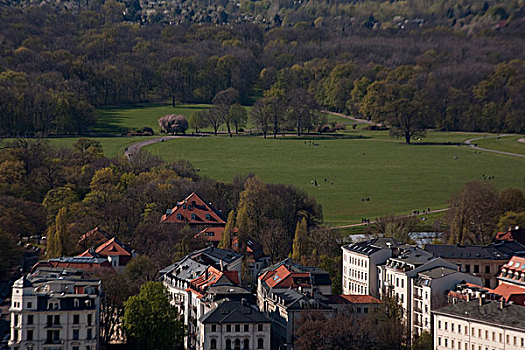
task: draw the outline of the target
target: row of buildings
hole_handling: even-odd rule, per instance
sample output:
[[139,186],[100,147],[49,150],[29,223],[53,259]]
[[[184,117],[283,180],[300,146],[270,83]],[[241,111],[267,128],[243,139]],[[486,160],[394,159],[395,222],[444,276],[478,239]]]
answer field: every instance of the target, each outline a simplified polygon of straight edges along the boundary
[[[498,233],[493,243],[484,246],[428,244],[423,248],[398,242],[390,238],[378,238],[343,246],[343,293],[370,295],[380,298],[386,296],[394,297],[403,308],[407,327],[413,339],[426,331],[434,335],[434,349],[459,349],[464,350],[509,349],[520,348],[525,340],[525,329],[519,320],[525,318],[525,261],[525,245],[520,243],[523,230],[510,230],[506,233]],[[458,327],[464,329],[458,334]]]

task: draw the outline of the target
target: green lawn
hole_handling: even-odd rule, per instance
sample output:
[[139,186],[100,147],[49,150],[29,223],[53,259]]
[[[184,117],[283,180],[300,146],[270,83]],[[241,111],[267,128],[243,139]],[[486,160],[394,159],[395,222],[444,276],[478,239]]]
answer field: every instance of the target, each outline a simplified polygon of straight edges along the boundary
[[524,134],[517,136],[495,137],[479,140],[473,141],[480,147],[490,149],[520,154],[525,154],[525,142],[517,142],[521,138],[525,138]]
[[143,105],[135,105],[127,108],[119,107],[108,107],[97,109],[97,122],[92,131],[99,133],[119,134],[124,130],[130,128],[139,129],[148,126],[155,130],[155,133],[160,133],[160,129],[158,125],[158,119],[167,114],[181,114],[188,118],[195,111],[209,108],[211,106],[205,104],[193,105],[180,104],[173,108],[170,104],[147,104]]
[[[479,154],[467,147],[454,145],[476,134],[429,132],[427,137],[413,145],[407,145],[388,136],[388,132],[351,131],[340,135],[338,139],[307,138],[303,139],[291,138],[266,139],[250,137],[206,137],[194,139],[179,139],[148,146],[147,150],[168,160],[187,159],[200,169],[201,174],[223,181],[231,181],[234,175],[253,173],[260,175],[266,182],[293,184],[305,190],[322,204],[326,222],[336,225],[357,222],[362,218],[394,213],[408,213],[415,209],[438,208],[446,207],[450,194],[461,189],[467,181],[482,179],[482,174],[495,176],[493,183],[499,188],[510,186],[524,188],[525,161],[514,157],[485,153]],[[320,145],[310,146],[308,140]],[[319,186],[310,184],[317,179]],[[362,197],[371,199],[363,202]]]

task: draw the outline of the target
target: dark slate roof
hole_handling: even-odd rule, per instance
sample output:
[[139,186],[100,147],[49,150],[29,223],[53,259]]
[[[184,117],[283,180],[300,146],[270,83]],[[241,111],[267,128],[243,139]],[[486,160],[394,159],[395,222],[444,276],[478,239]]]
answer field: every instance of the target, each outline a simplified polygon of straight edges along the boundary
[[442,308],[435,310],[434,313],[456,316],[463,319],[471,319],[491,325],[502,325],[519,329],[525,332],[525,307],[513,304],[506,304],[501,310],[499,301],[485,301],[481,306],[478,299],[468,302],[460,302],[455,304],[451,304]]
[[231,263],[238,259],[242,257],[242,255],[238,253],[214,247],[215,246],[209,246],[205,248],[194,252],[189,255],[193,260],[204,263],[208,265],[212,265],[219,264],[221,259],[224,263]]
[[424,264],[433,259],[433,254],[422,249],[416,246],[403,246],[397,257],[392,257],[391,260],[393,261],[397,261],[416,266],[419,266]]
[[272,289],[271,293],[269,296],[272,300],[278,299],[278,303],[284,306],[287,310],[296,309],[331,309],[331,307],[323,302],[312,298],[293,289]]
[[399,246],[401,244],[393,238],[376,238],[371,240],[353,243],[343,246],[344,249],[358,253],[366,255],[371,255],[382,249],[386,249],[390,247],[394,248]]
[[512,241],[503,241],[505,242],[493,243],[485,246],[467,245],[426,245],[425,248],[427,251],[432,252],[434,256],[452,259],[480,259],[503,260],[508,260],[513,256],[519,253],[525,253],[525,246],[518,242]]
[[[37,295],[37,311],[48,311],[48,300],[57,300],[60,305],[60,311],[88,310],[94,310],[99,306],[96,303],[96,298],[83,295],[70,294],[64,295],[57,295],[59,296],[43,295]],[[79,300],[78,306],[75,306],[75,299]],[[87,306],[86,301],[91,301],[90,306]]]
[[455,273],[458,271],[456,270],[444,267],[438,267],[422,272],[418,273],[421,275],[428,278],[435,279],[441,278]]
[[249,305],[239,301],[235,301],[225,300],[214,309],[202,316],[199,321],[205,324],[214,323],[228,324],[231,323],[269,323],[271,322],[265,315]]

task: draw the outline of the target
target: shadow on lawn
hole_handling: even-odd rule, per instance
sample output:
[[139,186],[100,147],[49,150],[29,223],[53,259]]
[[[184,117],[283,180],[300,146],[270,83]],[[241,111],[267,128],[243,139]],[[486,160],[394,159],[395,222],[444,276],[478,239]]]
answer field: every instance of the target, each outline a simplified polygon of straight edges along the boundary
[[[286,140],[303,140],[307,141],[312,140],[323,140],[346,139],[371,139],[371,137],[362,135],[337,134],[321,134],[323,135],[315,134],[306,134],[301,136],[295,136],[287,135],[286,137],[278,136],[277,139]],[[268,138],[273,138],[273,134],[272,136],[268,136]]]
[[461,142],[419,142],[417,143],[412,143],[408,145],[415,146],[460,146],[465,144]]

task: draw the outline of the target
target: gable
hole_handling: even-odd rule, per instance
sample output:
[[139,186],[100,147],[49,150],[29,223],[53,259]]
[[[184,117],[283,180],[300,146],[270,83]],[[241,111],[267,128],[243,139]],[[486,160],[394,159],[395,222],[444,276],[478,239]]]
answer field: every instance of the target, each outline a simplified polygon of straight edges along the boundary
[[224,226],[226,223],[225,219],[209,204],[202,200],[196,193],[192,193],[182,201],[177,203],[172,209],[168,209],[166,213],[161,217],[161,222],[166,223],[174,223],[194,225],[205,225]]

